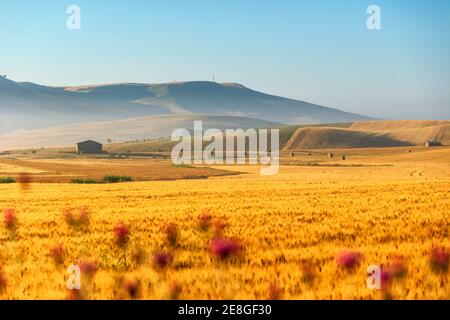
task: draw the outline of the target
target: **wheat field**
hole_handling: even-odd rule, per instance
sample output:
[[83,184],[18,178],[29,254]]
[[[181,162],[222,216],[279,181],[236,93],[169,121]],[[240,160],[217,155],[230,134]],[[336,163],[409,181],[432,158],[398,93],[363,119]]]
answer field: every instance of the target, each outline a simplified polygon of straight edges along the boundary
[[[160,181],[94,185],[78,185],[63,183],[0,184],[0,208],[3,212],[0,230],[0,299],[268,299],[450,299],[450,276],[448,270],[448,251],[450,247],[450,167],[450,148],[439,148],[435,150],[408,153],[386,152],[376,157],[371,153],[350,159],[347,166],[282,166],[279,174],[272,177],[259,177],[259,167],[247,166],[217,168],[241,171],[240,175],[209,178],[205,180]],[[366,285],[368,265],[380,265],[384,271],[382,290],[369,290]],[[69,265],[79,265],[82,272],[82,290],[68,290],[66,285]]]

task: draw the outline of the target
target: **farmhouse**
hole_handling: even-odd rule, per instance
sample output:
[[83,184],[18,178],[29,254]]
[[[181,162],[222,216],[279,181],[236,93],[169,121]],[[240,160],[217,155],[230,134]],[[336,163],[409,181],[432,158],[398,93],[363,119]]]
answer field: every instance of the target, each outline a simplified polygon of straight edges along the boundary
[[103,153],[102,146],[102,144],[92,140],[88,140],[86,141],[80,142],[76,144],[76,150],[77,154],[99,154]]
[[425,147],[429,147],[442,146],[441,142],[437,141],[430,140],[428,141],[427,141],[425,145],[427,146]]

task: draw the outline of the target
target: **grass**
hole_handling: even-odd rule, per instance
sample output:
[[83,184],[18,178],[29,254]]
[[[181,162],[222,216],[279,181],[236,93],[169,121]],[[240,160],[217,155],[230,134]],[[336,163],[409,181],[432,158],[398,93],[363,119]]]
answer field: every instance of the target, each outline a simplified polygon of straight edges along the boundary
[[208,176],[202,175],[190,175],[192,176],[187,176],[183,178],[186,179],[194,179],[192,180],[199,179],[208,179]]
[[14,178],[10,177],[1,177],[0,179],[0,183],[5,184],[14,183],[17,181]]
[[76,178],[71,180],[71,183],[76,184],[95,184],[100,183],[95,180],[89,179],[84,179]]
[[176,165],[174,164],[173,166],[179,168],[190,168],[188,169],[195,168],[191,165],[186,164],[182,164]]
[[113,183],[130,182],[134,180],[129,176],[122,176],[108,175],[103,178],[103,180],[104,182],[109,183]]

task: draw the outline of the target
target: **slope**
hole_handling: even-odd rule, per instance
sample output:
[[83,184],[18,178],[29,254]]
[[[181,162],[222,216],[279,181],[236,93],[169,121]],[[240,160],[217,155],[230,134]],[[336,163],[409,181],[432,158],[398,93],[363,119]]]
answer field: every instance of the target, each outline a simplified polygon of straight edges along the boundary
[[387,147],[424,145],[426,141],[431,140],[438,141],[445,145],[450,145],[450,121],[381,121],[379,122],[360,122],[354,123],[348,128],[318,127],[300,128],[296,130],[285,146],[284,150],[313,149],[354,148]]
[[237,117],[200,115],[190,114],[192,115],[172,115],[150,116],[127,119],[109,122],[96,122],[80,123],[58,126],[44,129],[30,130],[20,130],[0,137],[0,150],[4,150],[47,147],[64,146],[70,146],[76,143],[84,140],[93,139],[103,143],[110,139],[116,142],[121,142],[139,139],[152,139],[171,136],[173,130],[180,128],[185,128],[192,131],[194,121],[203,121],[203,129],[212,128],[222,129],[233,128],[268,128],[281,126],[279,123],[247,118]]
[[51,127],[78,122],[109,121],[152,115],[175,114],[199,114],[247,117],[283,123],[296,124],[351,122],[371,118],[301,101],[271,95],[255,91],[238,84],[222,84],[204,81],[158,84],[141,84],[137,83],[115,84],[61,88],[44,86],[26,82],[21,83],[1,78],[0,83],[0,135],[19,129],[31,130]]

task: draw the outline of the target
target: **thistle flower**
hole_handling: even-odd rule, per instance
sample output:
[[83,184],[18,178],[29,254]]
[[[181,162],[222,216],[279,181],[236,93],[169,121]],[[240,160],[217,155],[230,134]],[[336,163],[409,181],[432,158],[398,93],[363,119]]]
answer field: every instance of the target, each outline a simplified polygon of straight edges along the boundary
[[129,239],[129,230],[127,226],[122,222],[120,222],[114,227],[113,231],[116,242],[119,246],[123,246],[126,245]]
[[84,294],[83,296],[82,290],[74,289],[70,289],[72,290],[68,290],[67,297],[68,300],[83,300],[84,298]]
[[389,289],[393,281],[402,277],[406,275],[406,265],[404,257],[399,255],[395,255],[391,260],[393,261],[386,266],[381,266],[381,272],[380,276],[381,280],[381,288],[386,291]]
[[55,264],[60,265],[64,263],[65,250],[63,246],[59,244],[54,244],[50,249],[49,255],[54,259]]
[[90,223],[90,212],[88,208],[87,207],[83,207],[77,210],[79,211],[76,213],[70,208],[66,208],[62,209],[62,215],[69,227],[78,228],[84,227],[88,227]]
[[313,283],[316,276],[316,274],[312,263],[308,261],[304,262],[303,262],[301,266],[302,274],[302,280],[304,283],[311,284]]
[[79,214],[78,218],[79,224],[86,226],[88,226],[90,223],[90,212],[89,208],[85,207],[83,207],[79,209]]
[[88,260],[84,260],[79,263],[78,264],[79,267],[81,272],[85,275],[89,277],[93,277],[96,272],[97,272],[98,268],[96,263]]
[[282,299],[283,293],[283,289],[276,284],[278,283],[273,282],[269,285],[268,292],[268,299],[271,300],[278,300]]
[[182,287],[179,283],[175,282],[174,282],[170,285],[169,290],[169,295],[171,300],[178,300],[182,292]]
[[21,172],[23,173],[19,173],[17,180],[19,183],[23,191],[24,190],[28,190],[30,187],[31,180],[31,176],[27,173]]
[[208,230],[211,225],[212,219],[212,217],[209,211],[205,211],[198,216],[198,225],[200,229],[200,230],[204,231]]
[[447,273],[449,269],[450,253],[445,247],[433,247],[430,252],[429,263],[430,261],[430,266],[433,272],[436,273]]
[[177,244],[178,237],[178,233],[177,226],[174,224],[170,224],[165,227],[165,231],[166,239],[169,245],[174,246]]
[[61,211],[63,218],[67,224],[71,226],[75,224],[75,218],[73,213],[71,209],[69,208],[63,208]]
[[1,269],[0,267],[0,292],[4,291],[6,289],[7,283],[7,279],[5,275]]
[[339,253],[336,258],[336,263],[337,261],[338,266],[344,269],[351,270],[355,268],[360,264],[362,256],[359,252],[350,250],[344,250]]
[[17,228],[17,217],[16,213],[14,209],[9,208],[9,209],[4,210],[4,220],[5,226],[8,230],[13,231]]
[[214,255],[222,260],[224,260],[236,254],[241,250],[241,246],[239,242],[237,240],[220,238],[217,238],[212,241],[211,242],[209,246],[209,251]]
[[384,292],[384,294],[390,291],[390,288],[393,281],[395,277],[393,273],[386,267],[381,267],[380,274],[380,282],[381,288]]
[[388,270],[391,275],[395,278],[400,278],[405,276],[407,271],[406,264],[406,260],[403,256],[399,255],[394,255],[391,259],[391,261],[388,266]]
[[168,267],[172,261],[173,256],[169,253],[163,252],[158,252],[153,255],[153,263],[155,267],[162,270]]
[[141,282],[134,279],[128,279],[123,281],[123,287],[124,291],[128,294],[129,298],[133,299],[137,299],[140,295],[141,289]]

